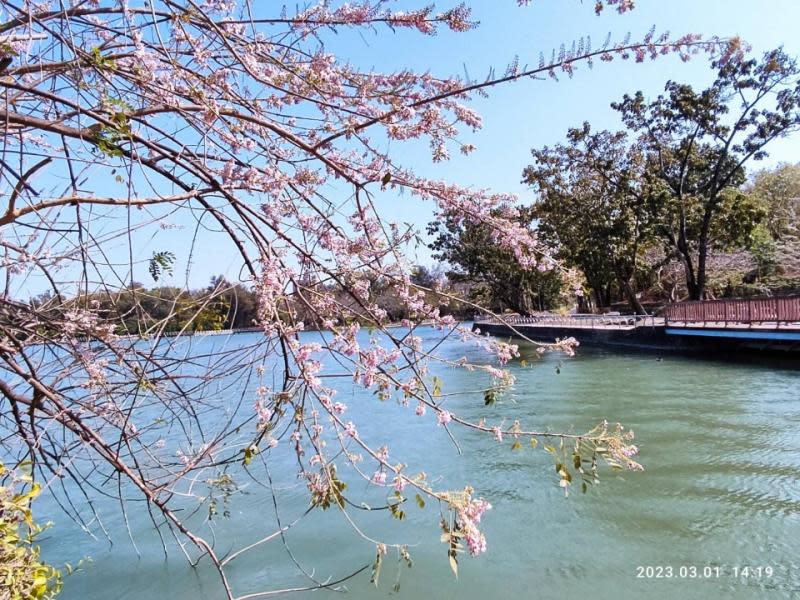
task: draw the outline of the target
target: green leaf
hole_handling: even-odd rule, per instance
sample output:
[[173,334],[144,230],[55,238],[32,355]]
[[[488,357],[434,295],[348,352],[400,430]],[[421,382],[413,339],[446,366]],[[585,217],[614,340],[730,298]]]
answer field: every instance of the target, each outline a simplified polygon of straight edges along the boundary
[[581,456],[578,454],[574,454],[573,457],[573,464],[576,469],[580,469],[581,467]]
[[382,563],[382,555],[379,549],[376,554],[376,559],[373,565],[370,582],[376,587],[378,587],[378,585]]
[[158,252],[154,252],[149,262],[149,272],[154,281],[158,281],[162,274],[165,273],[171,275],[173,271],[172,268],[176,258],[175,254],[169,251],[162,251]]
[[435,398],[441,396],[442,390],[442,381],[439,377],[435,376],[432,378],[433,388],[432,394]]
[[243,463],[245,466],[249,465],[252,460],[254,456],[258,454],[258,450],[257,446],[253,445],[244,450],[244,458]]
[[418,492],[415,496],[415,498],[416,502],[420,509],[425,507],[425,502],[421,495]]
[[397,503],[388,505],[390,512],[392,517],[402,522],[405,518],[405,512],[399,509],[400,503]]

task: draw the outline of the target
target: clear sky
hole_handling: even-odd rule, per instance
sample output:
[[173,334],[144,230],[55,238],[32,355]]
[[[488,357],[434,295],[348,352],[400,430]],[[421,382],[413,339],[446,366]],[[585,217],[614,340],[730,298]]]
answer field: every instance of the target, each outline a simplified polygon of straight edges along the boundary
[[[407,67],[440,75],[463,75],[482,80],[492,67],[501,74],[517,55],[521,64],[537,65],[541,51],[548,59],[552,49],[589,34],[594,47],[601,45],[610,31],[614,42],[622,40],[629,31],[633,40],[640,39],[655,25],[657,32],[670,31],[676,38],[687,33],[726,37],[737,35],[750,44],[756,54],[782,45],[791,56],[800,57],[800,0],[637,0],[636,9],[621,16],[609,8],[596,17],[592,0],[534,0],[529,7],[518,7],[516,0],[474,0],[468,2],[480,27],[462,34],[443,30],[434,38],[403,30],[393,34],[382,27],[375,34],[342,32],[330,39],[328,50],[360,66],[386,72]],[[454,151],[450,162],[432,164],[427,144],[397,144],[389,147],[396,160],[427,176],[518,194],[523,201],[531,199],[530,192],[520,182],[522,169],[529,163],[530,148],[562,142],[567,129],[588,120],[596,129],[620,129],[621,123],[609,105],[624,94],[640,90],[655,97],[670,79],[702,86],[712,82],[714,74],[705,55],[684,63],[675,55],[639,64],[632,61],[596,62],[592,71],[582,65],[571,79],[561,76],[558,81],[525,80],[493,88],[486,99],[477,97],[471,104],[483,116],[484,128],[477,133],[465,132],[463,140],[474,144],[478,150],[466,157]],[[432,217],[432,206],[408,197],[385,193],[379,196],[379,205],[390,220],[416,223],[422,232]],[[800,134],[777,141],[769,148],[769,159],[751,165],[765,166],[785,161],[800,162]],[[429,250],[418,249],[418,262],[432,263]],[[399,2],[390,5],[415,8],[428,2]],[[444,9],[458,2],[437,2],[437,8]]]
[[[430,70],[437,74],[463,74],[465,70],[476,80],[485,77],[490,67],[501,73],[516,55],[522,64],[537,65],[540,50],[549,58],[552,49],[588,34],[597,48],[611,31],[613,41],[619,41],[630,31],[633,40],[641,39],[654,24],[658,33],[669,30],[675,37],[688,33],[725,37],[738,35],[751,45],[756,55],[782,45],[791,56],[800,57],[800,0],[637,0],[634,11],[621,15],[607,8],[601,16],[595,16],[591,0],[534,0],[529,7],[518,7],[514,0],[477,0],[468,3],[481,26],[467,33],[440,32],[439,36],[423,38],[408,31],[392,36],[384,31],[356,38],[344,36],[330,47],[351,58],[357,64],[382,70],[406,67]],[[559,81],[524,80],[492,89],[488,99],[477,98],[472,104],[482,115],[485,127],[477,133],[468,133],[463,137],[478,147],[468,158],[455,153],[448,163],[432,164],[425,146],[397,147],[395,152],[422,174],[518,194],[524,202],[531,195],[520,182],[522,169],[529,163],[529,148],[561,142],[568,128],[589,120],[595,129],[620,129],[621,123],[609,105],[626,93],[642,90],[646,95],[656,96],[670,79],[701,86],[710,83],[714,74],[706,57],[700,56],[685,64],[676,55],[638,64],[632,61],[596,62],[593,70],[579,68],[572,79],[561,77]],[[431,207],[406,199],[382,198],[387,212],[394,219],[418,223],[422,229],[430,219]],[[777,141],[768,148],[770,157],[752,167],[800,161],[800,134]],[[428,251],[419,251],[420,262],[431,261]]]
[[[474,18],[480,22],[479,28],[462,34],[444,30],[431,38],[405,29],[394,33],[383,27],[374,32],[345,30],[327,36],[328,51],[365,69],[387,72],[408,67],[441,76],[469,74],[470,78],[483,79],[492,67],[501,75],[516,55],[521,65],[538,63],[540,51],[549,57],[551,50],[587,34],[596,48],[601,45],[610,31],[613,41],[621,41],[629,31],[633,40],[640,39],[655,25],[657,32],[670,31],[675,38],[687,33],[742,37],[758,54],[782,45],[789,54],[800,58],[800,0],[637,0],[635,10],[622,16],[609,8],[599,17],[594,14],[594,0],[534,0],[529,7],[518,7],[516,0],[470,0]],[[393,142],[388,148],[397,162],[429,177],[519,194],[521,201],[531,200],[530,192],[520,183],[521,171],[529,163],[530,148],[561,142],[568,128],[589,120],[595,129],[620,129],[620,122],[609,104],[625,94],[641,90],[648,96],[656,96],[669,78],[702,87],[714,78],[707,57],[700,56],[685,64],[675,55],[640,64],[631,61],[597,62],[592,71],[581,65],[572,79],[561,77],[559,82],[526,80],[493,88],[486,99],[476,98],[471,105],[483,115],[484,127],[478,133],[465,132],[461,140],[476,145],[477,151],[466,157],[454,152],[450,162],[432,164],[427,144]],[[197,249],[189,282],[192,287],[206,285],[210,276],[219,272],[237,280],[241,263],[232,252],[221,252],[211,240]],[[432,215],[432,206],[388,191],[378,195],[379,206],[389,220],[414,223],[423,232]],[[154,250],[171,250],[179,256],[174,279],[165,283],[184,284],[184,264],[180,262],[190,241],[190,231],[170,233],[166,247],[163,238],[137,249],[138,258],[148,258]],[[778,141],[768,148],[770,157],[757,166],[800,161],[800,135]],[[429,0],[401,1],[388,3],[392,9],[413,9],[426,5]],[[420,248],[416,260],[426,265],[432,262],[429,250]],[[458,2],[437,2],[441,11]],[[139,280],[150,282],[143,267]]]

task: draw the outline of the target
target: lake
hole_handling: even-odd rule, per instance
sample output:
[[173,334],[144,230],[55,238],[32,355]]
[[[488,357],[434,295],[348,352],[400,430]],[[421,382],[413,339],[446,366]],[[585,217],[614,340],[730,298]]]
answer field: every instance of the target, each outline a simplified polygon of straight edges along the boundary
[[[559,598],[627,599],[792,598],[800,596],[800,372],[771,365],[725,363],[651,354],[620,354],[582,347],[574,358],[552,354],[538,360],[532,348],[522,347],[523,359],[509,365],[518,379],[515,390],[487,408],[480,393],[453,396],[450,410],[475,420],[521,422],[531,428],[584,433],[606,418],[634,429],[645,471],[616,474],[601,468],[601,482],[583,495],[576,485],[567,498],[559,487],[552,457],[540,449],[511,450],[511,439],[498,443],[490,436],[454,429],[462,455],[430,414],[421,418],[392,400],[383,402],[344,381],[339,387],[364,438],[377,445],[390,440],[392,457],[408,464],[410,472],[424,468],[437,489],[458,489],[469,483],[494,506],[481,521],[489,549],[481,558],[462,557],[457,579],[449,569],[446,546],[440,542],[438,507],[406,506],[407,519],[401,524],[384,511],[349,510],[350,517],[370,536],[408,545],[414,567],[400,567],[393,551],[385,558],[378,588],[370,583],[370,568],[345,583],[346,595],[331,591],[299,593],[291,597],[340,598]],[[65,581],[62,600],[222,598],[216,575],[206,569],[192,570],[170,539],[167,560],[143,508],[130,501],[130,527],[140,557],[129,540],[116,503],[102,497],[95,500],[114,543],[110,546],[93,523],[94,539],[72,524],[44,496],[35,507],[37,517],[56,523],[41,542],[45,558],[56,565],[90,556],[92,560]],[[374,560],[375,545],[357,536],[338,510],[316,510],[280,538],[235,561],[230,576],[239,595],[267,587],[307,587],[311,578],[335,580]],[[212,529],[218,552],[252,542],[276,529],[273,497],[267,486],[244,479],[229,504],[230,518],[217,515],[204,531]],[[282,524],[290,523],[308,509],[308,498],[283,441],[267,458]],[[482,374],[434,366],[444,383],[444,393],[476,389],[487,382]],[[440,350],[448,356],[477,358],[481,351],[448,341]],[[351,492],[369,496],[365,484],[352,479]],[[230,337],[228,344],[245,343],[257,333]],[[199,347],[221,343],[211,337],[194,342]],[[440,333],[425,329],[426,342],[433,343]],[[391,592],[400,571],[399,592]],[[342,478],[351,478],[342,464]]]

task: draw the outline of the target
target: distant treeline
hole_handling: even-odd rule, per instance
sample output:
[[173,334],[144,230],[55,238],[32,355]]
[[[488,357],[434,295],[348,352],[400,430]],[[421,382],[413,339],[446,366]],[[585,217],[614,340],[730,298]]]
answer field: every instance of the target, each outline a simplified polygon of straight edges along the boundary
[[[89,309],[104,322],[115,325],[114,332],[119,335],[148,335],[158,332],[190,332],[250,328],[258,325],[258,296],[251,286],[227,281],[223,276],[214,276],[207,287],[191,290],[174,286],[160,286],[149,288],[138,282],[118,291],[110,292],[99,291],[66,300],[56,298],[48,292],[32,298],[31,303],[43,311],[55,311],[65,314],[76,308]],[[439,308],[441,315],[453,315],[459,318],[471,318],[474,308],[446,298],[447,293],[459,293],[458,284],[450,282],[441,270],[418,266],[413,271],[412,282],[429,289],[437,288],[444,293],[430,292],[426,294],[428,303]],[[389,321],[399,321],[410,316],[393,288],[381,280],[374,280],[370,286],[371,300],[386,311]],[[302,302],[294,301],[290,295],[287,313],[291,312],[292,319],[304,322],[307,328],[321,327],[318,317],[309,311]],[[341,303],[345,306],[351,303],[346,293],[341,291]]]

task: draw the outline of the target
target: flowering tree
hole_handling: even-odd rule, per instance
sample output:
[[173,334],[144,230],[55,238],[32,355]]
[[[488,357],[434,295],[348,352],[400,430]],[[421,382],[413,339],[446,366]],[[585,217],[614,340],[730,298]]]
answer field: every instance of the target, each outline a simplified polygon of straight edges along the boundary
[[[397,516],[409,492],[441,505],[447,553],[454,568],[461,550],[477,556],[486,548],[478,523],[490,505],[468,488],[457,492],[437,490],[424,475],[407,472],[400,458],[390,454],[391,436],[377,446],[364,440],[333,385],[343,379],[408,407],[410,418],[435,418],[445,436],[462,427],[503,439],[556,438],[567,458],[558,469],[565,487],[578,472],[590,481],[598,460],[638,469],[629,432],[604,424],[584,435],[562,435],[468,420],[451,411],[430,366],[435,361],[486,373],[494,382],[484,390],[487,405],[514,380],[502,366],[517,354],[517,347],[474,334],[425,303],[426,289],[412,282],[404,251],[417,232],[385,220],[375,202],[375,190],[404,191],[432,204],[432,211],[489,228],[496,244],[511,251],[524,268],[551,263],[530,232],[515,220],[510,196],[420,177],[381,150],[383,140],[426,140],[434,161],[446,160],[451,149],[472,150],[458,132],[481,127],[480,117],[464,103],[494,85],[543,74],[572,73],[580,63],[706,51],[730,56],[737,48],[718,40],[656,36],[593,48],[585,40],[528,69],[512,64],[504,74],[481,82],[407,71],[384,74],[361,70],[326,50],[326,37],[343,28],[359,28],[385,35],[403,27],[428,36],[445,27],[460,33],[473,27],[467,7],[391,11],[384,1],[312,6],[295,13],[265,14],[261,3],[226,0],[78,1],[70,3],[2,0],[0,22],[0,80],[4,141],[0,161],[4,205],[0,220],[5,286],[0,306],[0,358],[4,452],[34,464],[35,477],[71,480],[60,498],[66,513],[83,524],[94,494],[119,494],[123,513],[129,497],[145,499],[159,535],[168,532],[192,563],[204,557],[217,569],[227,598],[239,594],[227,567],[236,558],[282,536],[283,524],[264,531],[262,539],[224,557],[182,511],[197,482],[205,480],[225,497],[241,476],[269,488],[270,453],[278,446],[291,448],[312,509],[337,509],[347,516],[362,506],[343,479],[344,467],[386,493],[388,513]],[[245,347],[219,346],[199,357],[163,333],[171,317],[144,321],[131,336],[126,329],[147,297],[133,282],[135,273],[147,268],[154,280],[175,267],[176,256],[164,249],[142,259],[136,249],[145,241],[162,239],[175,223],[196,228],[184,260],[190,264],[196,244],[214,243],[239,255],[243,279],[257,291],[259,342]],[[417,327],[424,322],[489,351],[484,364],[451,360],[422,343]],[[412,317],[395,330],[370,291],[371,280],[390,287]],[[20,292],[30,281],[46,282],[49,300],[30,304]],[[299,305],[330,333],[311,339],[296,316]],[[126,311],[108,309],[125,289]],[[633,2],[606,0],[622,13]],[[236,396],[234,382],[247,382],[249,391]],[[308,588],[331,585],[309,576]],[[376,539],[378,567],[386,545]],[[354,524],[355,535],[371,538]]]

